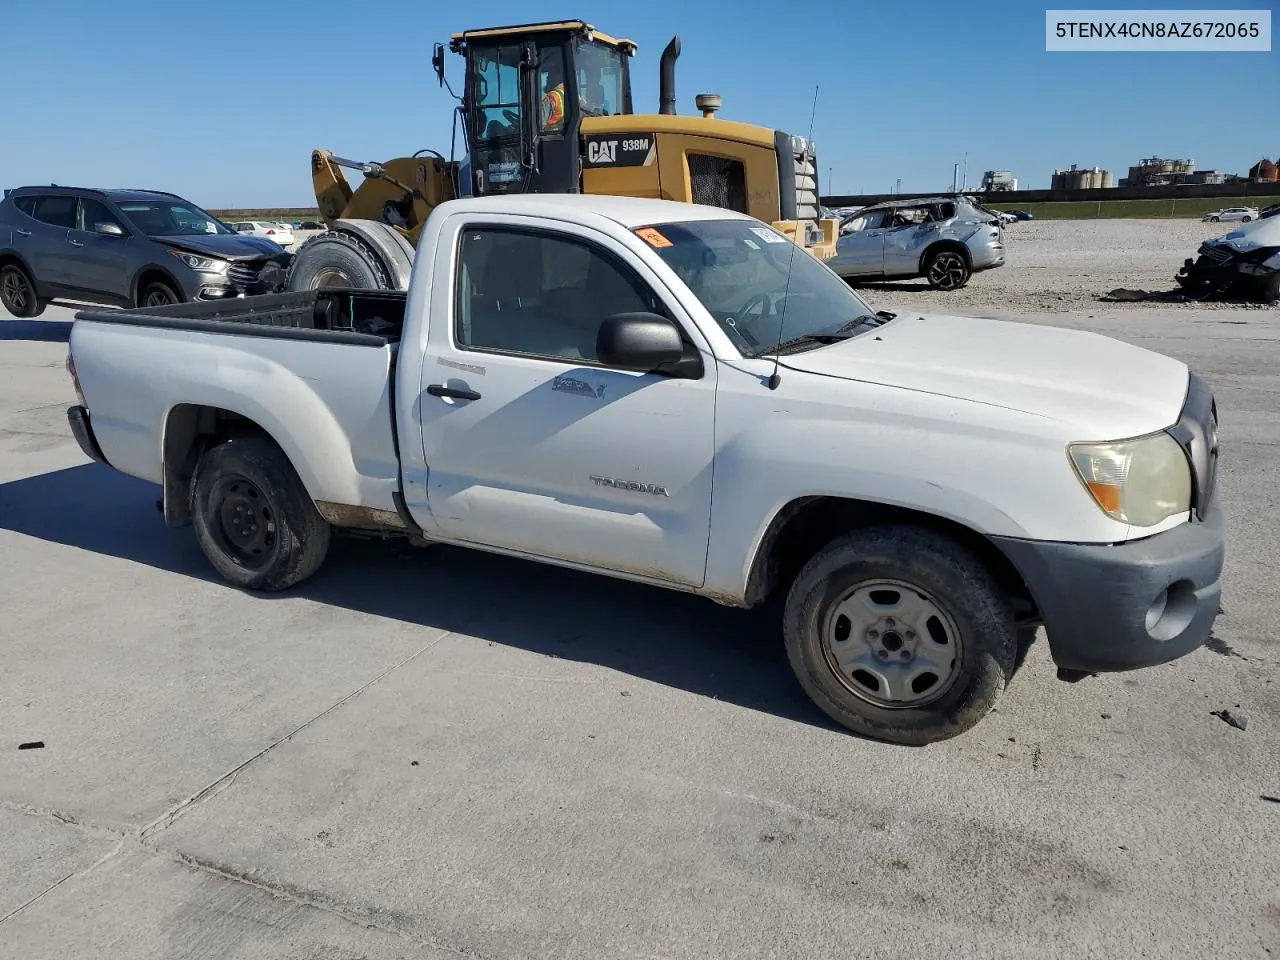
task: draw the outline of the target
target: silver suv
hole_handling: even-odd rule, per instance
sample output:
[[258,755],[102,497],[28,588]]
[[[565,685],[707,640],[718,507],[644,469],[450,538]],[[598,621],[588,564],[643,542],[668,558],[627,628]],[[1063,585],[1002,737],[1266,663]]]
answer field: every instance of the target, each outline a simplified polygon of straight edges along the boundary
[[0,206],[0,303],[13,317],[37,317],[55,299],[143,307],[271,292],[280,288],[292,255],[268,239],[240,235],[199,207],[175,195],[156,191],[108,190],[51,186],[8,189]]
[[838,274],[846,279],[883,280],[925,278],[932,288],[945,291],[962,288],[975,272],[1002,266],[1005,262],[1002,226],[998,218],[963,197],[945,196],[879,203],[861,209],[842,226],[835,257],[825,262]]

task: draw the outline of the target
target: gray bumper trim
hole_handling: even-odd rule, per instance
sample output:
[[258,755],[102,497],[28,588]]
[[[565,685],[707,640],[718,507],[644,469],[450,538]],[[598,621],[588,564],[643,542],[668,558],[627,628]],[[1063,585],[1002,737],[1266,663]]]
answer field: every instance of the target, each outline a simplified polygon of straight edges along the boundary
[[[1062,668],[1091,672],[1114,672],[1161,664],[1193,652],[1207,640],[1219,610],[1225,543],[1222,510],[1214,497],[1203,521],[1193,521],[1141,540],[1115,545],[1089,545],[1033,541],[999,537],[991,538],[1022,574],[1039,608],[1054,661]],[[1164,597],[1163,612],[1157,606]]]

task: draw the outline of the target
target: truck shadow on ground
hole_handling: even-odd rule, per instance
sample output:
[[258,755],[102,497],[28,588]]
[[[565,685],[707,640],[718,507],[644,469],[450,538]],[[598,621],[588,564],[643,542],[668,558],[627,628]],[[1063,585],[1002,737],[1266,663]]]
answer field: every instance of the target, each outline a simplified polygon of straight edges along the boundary
[[71,321],[18,319],[0,319],[0,341],[64,342],[68,342],[72,325]]
[[[825,729],[840,729],[812,705],[792,675],[781,641],[776,609],[745,611],[721,607],[706,599],[539,563],[444,546],[416,549],[395,541],[359,540],[335,537],[327,563],[314,577],[289,592],[261,596],[302,596],[325,604],[471,636],[555,658],[593,663],[639,678]],[[0,529],[222,584],[198,548],[192,528],[166,529],[155,505],[160,488],[90,463],[0,485]]]

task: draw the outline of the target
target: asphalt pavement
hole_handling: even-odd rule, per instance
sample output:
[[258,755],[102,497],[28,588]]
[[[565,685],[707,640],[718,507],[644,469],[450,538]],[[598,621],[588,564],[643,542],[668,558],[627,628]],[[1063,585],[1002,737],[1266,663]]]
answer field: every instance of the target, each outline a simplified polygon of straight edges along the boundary
[[[916,750],[868,742],[833,727],[801,693],[769,618],[650,588],[461,550],[342,541],[316,578],[283,596],[249,596],[218,580],[187,530],[166,530],[155,507],[157,489],[85,460],[64,419],[74,395],[63,365],[71,311],[54,306],[38,321],[0,320],[0,959],[9,960],[236,958],[614,958],[649,957],[1280,958],[1280,521],[1280,312],[1184,308],[1023,316],[1025,320],[1091,328],[1185,359],[1218,390],[1229,545],[1223,610],[1211,645],[1169,666],[1063,684],[1039,642],[996,712],[964,737]],[[1214,712],[1245,718],[1242,730]]]

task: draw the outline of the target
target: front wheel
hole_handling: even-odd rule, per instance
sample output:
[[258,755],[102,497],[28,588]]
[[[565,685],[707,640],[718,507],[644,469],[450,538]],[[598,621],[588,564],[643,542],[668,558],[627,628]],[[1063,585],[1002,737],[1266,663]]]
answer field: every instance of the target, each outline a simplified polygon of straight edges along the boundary
[[139,295],[139,307],[146,308],[174,305],[181,302],[181,298],[170,285],[162,281],[152,281],[146,285]]
[[955,541],[925,529],[903,526],[866,528],[837,539],[809,560],[790,588],[784,613],[784,638],[791,666],[807,695],[832,719],[856,733],[894,743],[919,746],[956,736],[975,726],[993,708],[1015,670],[1018,654],[1017,628],[1006,598],[978,559]]
[[969,265],[965,257],[956,250],[945,249],[930,254],[924,268],[926,280],[933,289],[947,291],[959,289],[967,283],[971,274]]
[[191,486],[191,513],[196,537],[207,558],[226,581],[245,589],[272,591],[285,590],[312,575],[326,559],[332,530],[319,514],[304,485],[280,448],[264,436],[238,437],[206,450],[197,466]]

